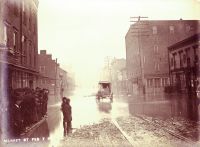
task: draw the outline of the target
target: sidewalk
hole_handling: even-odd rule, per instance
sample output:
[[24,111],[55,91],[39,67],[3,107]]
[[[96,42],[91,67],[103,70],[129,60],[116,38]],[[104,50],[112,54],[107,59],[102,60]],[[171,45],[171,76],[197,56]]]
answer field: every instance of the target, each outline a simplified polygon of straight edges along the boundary
[[45,115],[42,119],[37,122],[29,127],[26,128],[25,131],[20,134],[20,138],[30,138],[32,134],[33,134],[35,130],[41,126],[41,124],[45,122],[47,117],[47,115]]

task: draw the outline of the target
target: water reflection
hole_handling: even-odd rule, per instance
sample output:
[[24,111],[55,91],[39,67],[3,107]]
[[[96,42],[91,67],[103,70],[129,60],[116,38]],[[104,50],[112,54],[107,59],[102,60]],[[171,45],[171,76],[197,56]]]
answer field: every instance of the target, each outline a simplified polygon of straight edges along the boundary
[[111,112],[112,108],[111,102],[99,101],[101,102],[97,102],[97,105],[98,109],[100,112],[109,113]]
[[[128,105],[130,114],[135,115],[142,114],[150,117],[157,118],[164,120],[171,118],[185,118],[185,120],[190,120],[190,123],[195,123],[191,125],[191,124],[184,123],[182,124],[186,126],[180,126],[183,128],[188,128],[184,130],[180,130],[180,132],[179,133],[185,136],[189,137],[194,140],[199,140],[199,135],[198,126],[196,122],[199,121],[199,101],[195,95],[189,94],[159,94],[155,95],[146,95],[138,97],[133,98],[129,100],[129,104]],[[177,130],[179,129],[178,127]]]
[[198,101],[193,96],[189,96],[182,94],[178,94],[170,95],[164,94],[162,95],[147,95],[131,99],[129,102],[128,107],[129,105],[129,110],[130,114],[143,114],[148,115],[154,117],[158,117],[167,118],[177,116],[181,116],[193,119],[193,120],[197,120],[198,116]]

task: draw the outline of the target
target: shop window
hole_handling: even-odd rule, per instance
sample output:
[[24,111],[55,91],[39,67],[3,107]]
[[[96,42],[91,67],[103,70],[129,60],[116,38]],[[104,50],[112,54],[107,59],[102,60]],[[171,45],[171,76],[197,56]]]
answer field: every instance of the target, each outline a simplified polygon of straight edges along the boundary
[[158,88],[161,86],[160,78],[155,78],[155,87]]
[[153,79],[147,79],[147,87],[152,87],[153,85]]

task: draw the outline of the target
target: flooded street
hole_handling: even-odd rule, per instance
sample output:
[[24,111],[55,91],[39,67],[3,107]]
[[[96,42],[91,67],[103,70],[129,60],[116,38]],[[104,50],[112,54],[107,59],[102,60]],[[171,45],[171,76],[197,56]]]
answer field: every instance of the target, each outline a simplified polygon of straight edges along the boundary
[[[112,103],[109,99],[104,99],[97,103],[95,96],[92,96],[90,92],[80,91],[76,91],[71,97],[70,95],[72,110],[72,115],[73,119],[72,121],[73,133],[80,129],[80,130],[86,126],[92,126],[100,122],[105,119],[114,120],[118,120],[118,122],[122,128],[130,133],[130,129],[131,130],[135,128],[133,125],[136,125],[136,122],[132,125],[129,125],[134,122],[130,117],[137,117],[144,116],[146,121],[148,119],[152,122],[161,125],[160,128],[169,128],[173,133],[180,134],[185,137],[196,142],[200,141],[199,140],[199,126],[197,122],[193,121],[189,121],[188,113],[190,113],[187,101],[187,95],[158,95],[132,96],[130,97],[122,95],[115,95]],[[55,140],[58,140],[53,138],[58,138],[63,139],[62,116],[60,109],[60,104],[53,106],[49,109],[48,125],[54,121],[50,121],[53,116],[58,118],[54,120],[55,124],[57,119],[57,126],[55,130],[50,132],[51,144],[51,145],[55,144]],[[152,124],[147,123],[145,127],[141,124],[142,128],[151,128]],[[132,122],[126,126],[126,120]],[[149,135],[151,136],[155,129],[152,129]],[[179,146],[185,143],[177,139],[180,141]],[[54,125],[49,125],[51,131]],[[169,140],[165,138],[164,140]],[[58,144],[61,143],[57,141]],[[173,143],[173,145],[177,143]],[[142,140],[138,141],[141,142]]]
[[[99,102],[96,101],[96,97],[95,96],[91,96],[91,92],[89,93],[85,93],[85,91],[79,90],[78,90],[69,98],[71,99],[70,103],[72,107],[72,127],[74,130],[81,128],[82,126],[95,124],[106,118],[110,119],[115,118],[122,116],[129,116],[128,103],[122,99],[116,98],[115,100],[115,97],[112,103],[109,99],[104,99]],[[48,111],[48,118],[47,120],[49,128],[50,134],[51,145],[59,143],[58,140],[63,139],[62,113],[60,110],[61,104],[57,104],[55,105],[49,106]]]
[[[69,97],[72,110],[72,134],[66,137],[63,136],[63,123],[62,125],[63,118],[61,109],[61,103],[56,103],[58,104],[48,106],[48,116],[42,124],[36,129],[32,133],[29,137],[32,138],[32,142],[22,144],[18,143],[17,146],[30,145],[28,146],[40,145],[48,147],[55,147],[74,146],[84,144],[84,145],[107,146],[111,144],[114,146],[124,145],[129,146],[145,146],[157,144],[159,147],[160,145],[167,146],[199,146],[199,136],[200,126],[199,121],[191,120],[188,114],[192,114],[188,106],[188,100],[186,95],[144,95],[146,96],[138,95],[136,96],[114,95],[112,103],[109,99],[104,99],[97,101],[93,90],[86,90],[78,89]],[[36,141],[38,137],[40,140]],[[11,144],[7,144],[8,147]]]

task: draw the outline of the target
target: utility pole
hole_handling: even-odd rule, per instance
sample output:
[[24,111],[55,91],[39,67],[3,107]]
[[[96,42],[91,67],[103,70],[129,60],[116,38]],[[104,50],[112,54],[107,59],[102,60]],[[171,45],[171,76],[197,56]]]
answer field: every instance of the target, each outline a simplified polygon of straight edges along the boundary
[[136,20],[132,20],[129,22],[134,22],[136,27],[132,28],[134,30],[130,33],[136,34],[132,36],[136,36],[138,40],[138,47],[140,62],[141,77],[142,91],[144,95],[145,93],[145,87],[144,72],[144,60],[143,51],[141,45],[141,37],[144,36],[149,36],[148,33],[150,31],[146,30],[148,29],[148,24],[147,20],[142,20],[141,22],[141,19],[145,19],[149,17],[143,17],[140,16],[136,17],[130,17],[130,19],[138,19]]

